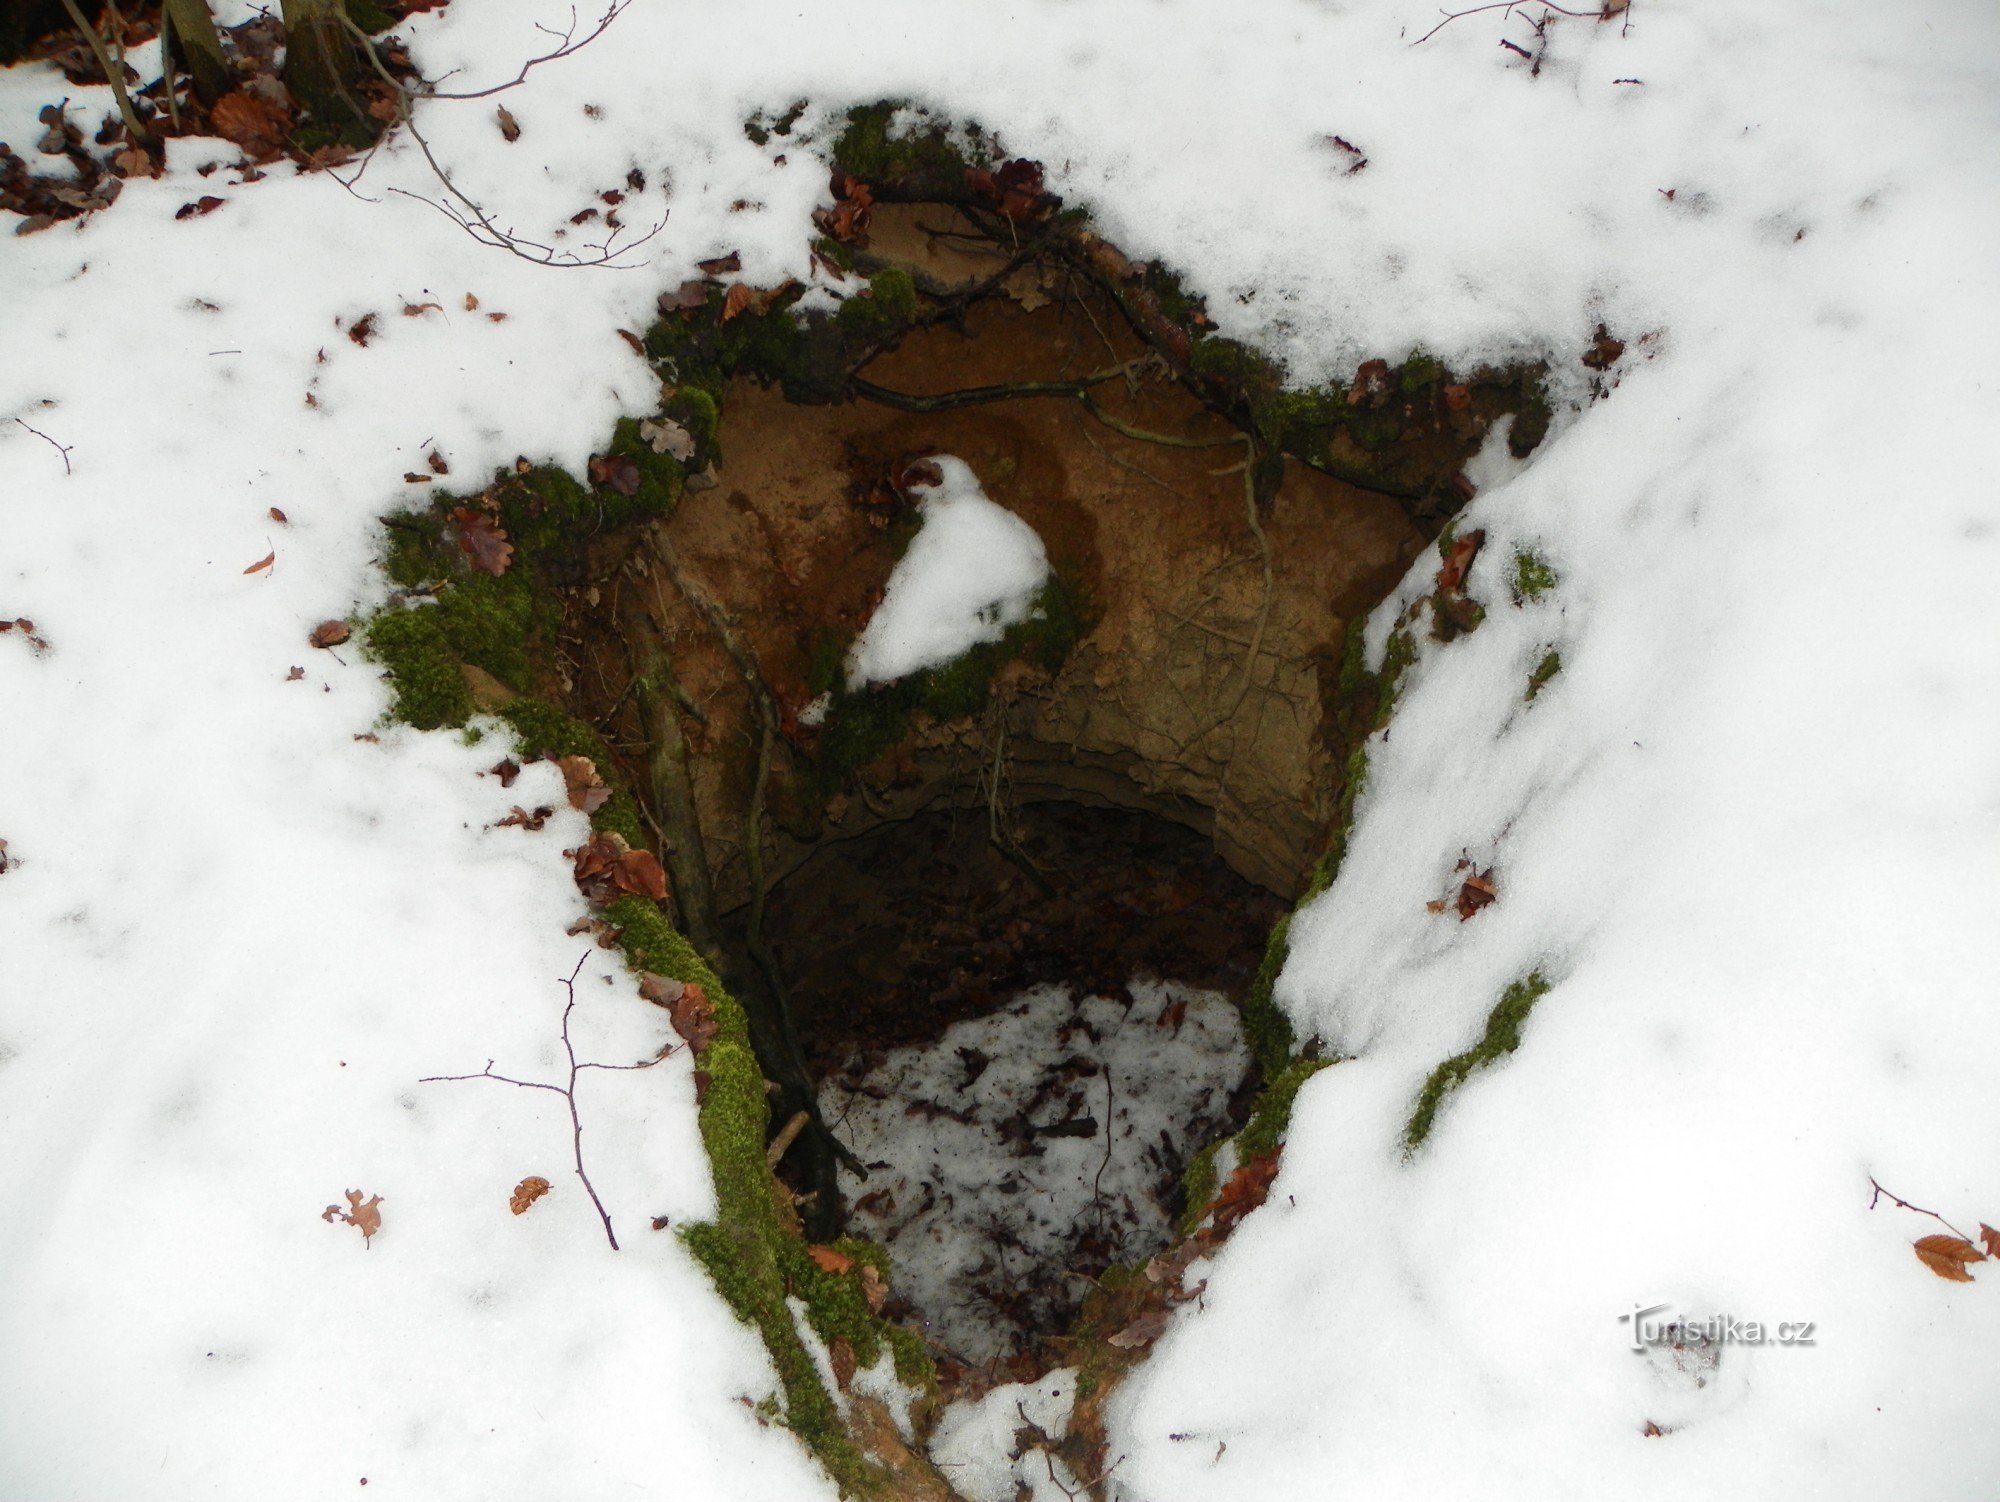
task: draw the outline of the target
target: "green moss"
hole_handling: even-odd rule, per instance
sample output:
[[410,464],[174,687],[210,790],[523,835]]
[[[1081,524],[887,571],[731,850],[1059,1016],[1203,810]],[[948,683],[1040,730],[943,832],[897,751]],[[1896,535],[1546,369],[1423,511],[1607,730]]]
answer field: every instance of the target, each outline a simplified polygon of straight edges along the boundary
[[555,606],[538,592],[528,569],[512,568],[499,577],[479,572],[466,573],[438,593],[436,608],[447,642],[460,660],[479,666],[513,688],[526,688],[531,676],[530,650],[538,634],[554,625]]
[[1518,407],[1508,434],[1508,449],[1515,459],[1525,458],[1539,446],[1546,436],[1552,420],[1553,410],[1546,391],[1546,368],[1539,365],[1526,368],[1520,376]]
[[[391,580],[401,588],[412,589],[448,576],[452,569],[442,539],[443,521],[440,508],[426,511],[396,513],[384,519],[387,545],[384,568]],[[445,497],[440,502],[448,503],[452,498]]]
[[364,32],[372,37],[388,31],[395,25],[395,19],[371,0],[344,0],[344,8],[349,18]]
[[1519,1048],[1522,1026],[1537,1001],[1550,990],[1550,984],[1538,970],[1509,985],[1489,1015],[1483,1037],[1475,1046],[1443,1062],[1432,1071],[1422,1090],[1405,1131],[1405,1146],[1413,1151],[1428,1137],[1443,1099],[1477,1069]]
[[1293,1061],[1268,1082],[1258,1101],[1250,1121],[1236,1137],[1239,1155],[1245,1160],[1276,1151],[1288,1129],[1297,1095],[1308,1079],[1333,1062],[1319,1057],[1302,1057]]
[[1275,982],[1289,954],[1289,930],[1292,915],[1286,915],[1273,926],[1260,967],[1240,1006],[1245,1039],[1266,1080],[1272,1079],[1282,1072],[1291,1056],[1295,1041],[1294,1029],[1272,996]]
[[1271,445],[1311,463],[1324,463],[1334,437],[1346,421],[1349,413],[1343,390],[1335,386],[1322,386],[1296,390],[1281,390],[1253,406],[1253,420],[1260,435]]
[[868,292],[844,300],[834,317],[841,329],[854,333],[875,335],[905,327],[916,314],[917,296],[913,280],[907,271],[899,267],[886,267],[870,279]]
[[1425,388],[1448,379],[1448,372],[1444,363],[1418,350],[1411,354],[1392,378],[1398,389],[1406,396],[1416,395]]
[[[964,173],[969,164],[965,152],[942,125],[923,119],[901,134],[895,134],[895,121],[904,106],[890,99],[852,108],[830,154],[836,166],[857,178],[898,196],[932,196],[949,201],[965,196]],[[967,137],[977,138],[977,130],[967,130]]]
[[411,608],[389,607],[372,618],[365,628],[364,650],[367,656],[386,668],[394,697],[391,716],[420,730],[462,726],[475,706],[443,627],[441,610],[434,605]]
[[1526,701],[1532,702],[1549,682],[1562,671],[1561,653],[1552,648],[1544,656],[1530,675],[1524,697]]
[[1233,387],[1247,391],[1276,389],[1282,384],[1282,370],[1270,359],[1250,346],[1217,334],[1209,333],[1195,339],[1190,348],[1188,365],[1195,373],[1225,382]]
[[628,417],[617,422],[607,453],[632,459],[639,473],[637,492],[629,498],[612,489],[602,499],[602,525],[613,527],[669,514],[682,493],[684,474],[681,464],[669,455],[658,453],[640,433],[640,420]]
[[1552,567],[1538,554],[1531,550],[1516,550],[1514,557],[1513,592],[1516,604],[1537,602],[1558,584],[1558,576]]
[[523,696],[502,707],[496,714],[513,728],[520,752],[527,756],[583,756],[591,759],[610,788],[610,796],[592,816],[592,827],[600,832],[617,833],[634,849],[648,847],[651,842],[635,799],[616,772],[616,762],[608,747],[590,726],[545,701]]

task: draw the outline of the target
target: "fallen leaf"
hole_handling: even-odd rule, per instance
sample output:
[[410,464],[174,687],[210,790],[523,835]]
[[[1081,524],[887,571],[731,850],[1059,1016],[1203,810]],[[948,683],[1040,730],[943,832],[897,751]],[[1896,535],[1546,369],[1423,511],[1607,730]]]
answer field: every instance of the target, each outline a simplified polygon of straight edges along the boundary
[[558,759],[558,766],[563,776],[570,806],[589,814],[595,813],[610,798],[611,790],[604,782],[594,762],[590,758],[582,756],[569,756]]
[[275,556],[274,551],[266,554],[263,558],[244,569],[243,573],[247,575],[263,571],[270,568],[274,564]]
[[523,1179],[515,1188],[510,1199],[510,1209],[515,1216],[522,1215],[538,1200],[550,1192],[552,1186],[548,1180],[539,1176],[530,1176]]
[[378,331],[378,314],[371,312],[360,319],[347,330],[347,337],[358,346],[365,347]]
[[1253,1157],[1239,1166],[1222,1188],[1211,1213],[1211,1219],[1217,1231],[1226,1230],[1265,1202],[1279,1166],[1279,1153],[1275,1151]]
[[344,1211],[337,1205],[328,1205],[322,1215],[323,1221],[331,1223],[337,1220],[354,1226],[362,1232],[365,1246],[372,1242],[372,1237],[382,1230],[382,1216],[379,1207],[383,1197],[376,1195],[368,1198],[364,1204],[362,1190],[343,1191],[349,1207]]
[[1462,922],[1496,900],[1497,890],[1491,880],[1492,873],[1490,869],[1477,873],[1467,878],[1462,885],[1456,899],[1456,910]]
[[696,449],[696,442],[690,431],[683,425],[669,418],[642,421],[639,426],[639,435],[656,453],[670,456],[683,463],[691,461]]
[[1988,1257],[2000,1258],[2000,1231],[1982,1222],[1980,1226],[1980,1240]]
[[510,143],[519,139],[521,132],[521,127],[516,119],[504,105],[497,108],[497,121],[504,139]]
[[1366,400],[1380,401],[1389,394],[1389,367],[1386,360],[1378,358],[1364,362],[1357,370],[1356,376],[1348,391],[1347,400],[1349,406],[1358,405]]
[[832,1247],[823,1245],[811,1245],[807,1247],[808,1256],[824,1271],[837,1275],[849,1272],[854,1267],[854,1259]]
[[1661,1437],[1664,1432],[1655,1422],[1648,1420],[1642,1431],[1643,1437]]
[[279,508],[274,506],[269,508],[269,515],[272,520],[281,524],[288,522],[287,514]]
[[1610,335],[1605,324],[1596,325],[1590,349],[1580,358],[1586,367],[1600,371],[1606,370],[1621,357],[1625,349],[1625,343]]
[[205,195],[194,202],[185,204],[177,210],[174,217],[179,220],[206,215],[223,206],[226,200],[212,195]]
[[351,635],[351,627],[343,620],[328,620],[321,623],[312,630],[309,637],[310,645],[322,649],[334,647],[348,640]]
[[427,457],[426,463],[433,473],[442,476],[449,473],[449,466],[438,451],[434,450]]
[[295,665],[288,670],[286,681],[299,681],[305,677],[304,667]]
[[1482,545],[1485,534],[1482,529],[1460,535],[1455,538],[1437,577],[1438,588],[1448,593],[1461,592],[1466,577]]
[[536,832],[542,829],[554,810],[552,806],[539,806],[531,812],[516,804],[508,815],[496,821],[494,827],[519,827],[531,832]]
[[256,161],[271,161],[283,152],[292,124],[290,112],[281,102],[238,88],[223,96],[210,108],[210,122],[216,134],[233,143]]
[[733,251],[724,256],[701,261],[697,263],[698,269],[708,276],[718,276],[741,271],[741,259],[739,253]]
[[706,1049],[719,1032],[713,1005],[699,984],[686,982],[677,997],[667,1003],[671,1025],[687,1044],[691,1051],[698,1054]]
[[642,998],[657,1005],[668,1007],[679,1001],[686,988],[685,984],[677,979],[646,971],[640,978],[639,991]]
[[470,292],[465,294],[463,302],[464,310],[469,312],[478,310],[480,306],[479,298],[474,294]]
[[513,558],[514,549],[505,532],[491,513],[473,507],[458,507],[450,514],[455,524],[454,537],[471,568],[498,577],[505,574]]
[[691,280],[682,282],[675,291],[660,294],[656,305],[663,316],[674,313],[685,313],[705,307],[710,284],[702,280]]
[[874,1265],[865,1263],[861,1267],[859,1280],[864,1298],[873,1314],[880,1314],[887,1301],[888,1289],[881,1273]]
[[828,1348],[829,1361],[838,1388],[842,1391],[847,1391],[857,1370],[857,1359],[852,1344],[843,1336],[835,1336]]
[[489,321],[495,323],[505,322],[509,316],[506,312],[489,312],[485,315]]
[[1973,1262],[1987,1260],[1987,1255],[1972,1243],[1960,1237],[1936,1234],[1919,1239],[1912,1245],[1920,1261],[1938,1276],[1949,1281],[1968,1282],[1974,1281],[1966,1266]]
[[721,321],[725,323],[738,316],[751,306],[755,293],[747,284],[739,282],[729,286],[724,299]]
[[1469,407],[1471,399],[1471,388],[1464,384],[1447,384],[1442,387],[1442,393],[1447,409],[1454,411],[1463,411]]
[[637,495],[641,482],[641,477],[636,461],[626,454],[591,457],[587,466],[587,472],[592,484],[608,488],[628,498]]
[[521,771],[521,763],[507,757],[488,770],[490,774],[498,777],[503,788],[511,788]]
[[1154,1343],[1167,1330],[1172,1316],[1165,1310],[1150,1310],[1141,1314],[1120,1330],[1107,1338],[1107,1344],[1120,1349],[1141,1349]]
[[670,1217],[666,1215],[660,1215],[652,1218],[650,1222],[651,1227],[655,1232],[667,1229],[671,1223]]
[[404,479],[405,483],[412,484],[430,484],[434,482],[434,476],[412,472],[406,472]]
[[646,355],[646,349],[643,341],[640,337],[629,330],[619,327],[615,332],[623,339],[634,352],[643,359]]
[[428,311],[443,311],[442,305],[434,301],[427,301],[420,303],[413,303],[405,302],[401,309],[402,316],[409,317],[418,317]]

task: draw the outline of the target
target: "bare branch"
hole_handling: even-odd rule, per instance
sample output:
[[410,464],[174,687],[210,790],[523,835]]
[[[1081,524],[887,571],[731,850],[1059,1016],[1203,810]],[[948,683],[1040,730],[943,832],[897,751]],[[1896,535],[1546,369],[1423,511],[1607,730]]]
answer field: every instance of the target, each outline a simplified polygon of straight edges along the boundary
[[1874,1191],[1868,1208],[1872,1211],[1880,1200],[1885,1198],[1902,1208],[1934,1219],[1951,1231],[1962,1240],[1972,1240],[1955,1226],[1936,1212],[1909,1203],[1882,1186],[1871,1176],[1869,1181]]
[[444,100],[474,100],[490,97],[523,84],[532,68],[572,55],[601,36],[633,0],[611,0],[609,7],[591,31],[579,38],[574,38],[577,21],[575,8],[571,8],[571,26],[561,34],[537,23],[537,28],[558,39],[558,46],[552,51],[524,62],[514,79],[482,90],[461,92],[441,92],[430,82],[421,91],[421,97]]
[[1544,0],[1495,0],[1495,3],[1477,5],[1461,11],[1444,13],[1444,18],[1410,45],[1415,46],[1421,45],[1454,21],[1475,14],[1497,10],[1510,12],[1538,3],[1544,11],[1574,18],[1603,20],[1623,11],[1626,7],[1607,4],[1596,10],[1586,11],[1571,10]]
[[17,416],[13,420],[27,431],[47,442],[57,449],[64,465],[66,477],[73,473],[69,458],[73,446],[63,445],[49,435],[33,427]]
[[575,1171],[599,1217],[612,1250],[620,1250],[610,1216],[585,1168],[582,1144],[583,1129],[575,1092],[578,1075],[586,1069],[621,1070],[640,1070],[652,1068],[678,1050],[674,1047],[663,1048],[654,1059],[623,1065],[578,1061],[570,1034],[570,1019],[577,1002],[574,984],[589,956],[587,950],[563,983],[567,998],[562,1017],[560,1035],[568,1065],[567,1084],[561,1085],[518,1079],[493,1073],[493,1060],[489,1059],[483,1071],[473,1074],[424,1077],[419,1083],[443,1082],[488,1079],[522,1088],[542,1089],[564,1096],[570,1118]]

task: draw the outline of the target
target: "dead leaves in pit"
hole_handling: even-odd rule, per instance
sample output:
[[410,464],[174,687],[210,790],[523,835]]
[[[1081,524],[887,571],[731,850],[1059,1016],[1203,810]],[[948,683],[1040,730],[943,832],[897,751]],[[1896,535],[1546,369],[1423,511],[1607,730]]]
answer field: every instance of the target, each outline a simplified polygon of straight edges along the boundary
[[1474,868],[1470,858],[1462,856],[1454,868],[1454,873],[1467,872],[1455,895],[1436,899],[1426,903],[1427,911],[1437,915],[1450,908],[1456,911],[1462,923],[1497,900],[1498,890],[1491,867],[1482,870]]

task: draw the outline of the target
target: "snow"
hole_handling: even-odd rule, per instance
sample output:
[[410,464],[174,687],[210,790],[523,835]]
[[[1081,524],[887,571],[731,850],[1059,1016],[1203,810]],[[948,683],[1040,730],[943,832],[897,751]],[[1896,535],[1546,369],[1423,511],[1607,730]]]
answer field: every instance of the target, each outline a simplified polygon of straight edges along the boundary
[[[474,477],[523,455],[578,468],[617,415],[650,410],[653,378],[618,337],[702,257],[739,249],[748,281],[803,278],[826,129],[844,103],[906,95],[1002,132],[1127,251],[1181,267],[1220,321],[1318,378],[1420,345],[1455,366],[1544,353],[1572,401],[1592,328],[1663,334],[1517,472],[1478,497],[1480,631],[1424,650],[1372,773],[1341,880],[1299,921],[1281,999],[1347,1058],[1302,1091],[1278,1182],[1111,1410],[1114,1495],[1153,1502],[1299,1495],[1987,1497],[2000,1482],[2000,1313],[1989,1268],[1947,1285],[1909,1254],[1935,1223],[1871,1198],[1870,1177],[1965,1226],[2000,1218],[1991,1097],[2000,1072],[1999,937],[1985,894],[2000,836],[1993,337],[2000,329],[2000,17],[1989,4],[1718,7],[1638,0],[1624,25],[1555,19],[1540,76],[1497,42],[1538,45],[1519,13],[1467,15],[1420,45],[1430,6],[1031,1],[986,9],[856,0],[835,24],[749,0],[723,9],[633,5],[606,38],[505,97],[524,134],[505,144],[486,104],[426,106],[423,127],[460,187],[524,230],[587,253],[568,216],[642,166],[634,224],[666,226],[619,269],[555,272],[479,246],[422,201],[441,191],[407,141],[378,152],[354,189],[281,170],[244,187],[201,146],[91,220],[6,242],[0,437],[0,617],[32,617],[50,652],[0,634],[0,839],[0,1135],[0,1495],[31,1500],[393,1496],[441,1501],[509,1494],[830,1497],[826,1478],[748,1407],[774,1388],[767,1359],[652,1215],[699,1217],[709,1203],[685,1058],[584,1083],[588,1160],[626,1249],[613,1255],[569,1168],[566,1113],[548,1092],[420,1078],[495,1069],[550,1079],[578,902],[559,853],[582,829],[567,813],[539,834],[488,827],[523,795],[477,775],[495,749],[375,727],[387,697],[366,665],[303,645],[311,624],[381,597],[375,524],[432,447]],[[411,19],[419,63],[471,88],[510,77],[567,5],[488,0]],[[1664,1300],[1685,1316],[1815,1321],[1812,1347],[1727,1345],[1708,1387],[1673,1386],[1616,1316]],[[1535,967],[1552,981],[1515,1055],[1465,1082],[1414,1155],[1401,1132],[1427,1071],[1475,1041],[1501,988]],[[596,954],[577,985],[585,1057],[632,1062],[663,1041],[658,1018]],[[0,73],[0,118],[24,153],[52,97],[95,120],[105,92]],[[1500,899],[1469,922],[1426,911],[1464,850],[1495,867]],[[1517,546],[1545,556],[1560,584],[1517,610],[1500,577]],[[805,137],[754,148],[739,121],[803,96]],[[319,1212],[354,1187],[385,1196],[374,1245]],[[518,1220],[506,1196],[533,1171],[557,1188]],[[1553,644],[1564,672],[1526,705],[1524,677]],[[363,350],[338,325],[374,311],[383,333]],[[1371,634],[1429,583],[1424,559]]]
[[1034,1428],[1052,1440],[1065,1432],[1075,1400],[1076,1370],[1059,1367],[1033,1382],[1000,1384],[979,1398],[953,1404],[940,1419],[930,1445],[930,1457],[953,1487],[970,1502],[1056,1502],[1059,1497],[1080,1495],[1082,1489],[1065,1464],[1042,1448],[1023,1444],[1022,1431]]
[[921,526],[887,581],[883,599],[850,650],[847,671],[849,688],[891,682],[918,671],[947,664],[981,643],[1001,641],[1008,628],[1030,619],[1037,595],[1050,574],[1042,538],[1022,518],[989,499],[968,464],[951,455],[930,458],[941,476],[936,483],[921,482],[908,487],[918,498]]
[[[912,1305],[925,1338],[966,1365],[981,1366],[1007,1356],[1054,1313],[1030,1277],[1052,1268],[1131,1263],[1165,1249],[1171,1227],[1168,1200],[1187,1158],[1226,1129],[1229,1101],[1250,1067],[1237,1012],[1222,994],[1142,978],[1128,986],[1129,1000],[1076,996],[1062,986],[1043,985],[1020,994],[991,1014],[953,1024],[934,1043],[893,1051],[870,1069],[831,1077],[821,1089],[821,1112],[871,1172],[854,1196],[852,1230],[890,1249],[895,1290]],[[1072,1305],[1085,1283],[1059,1300]]]

